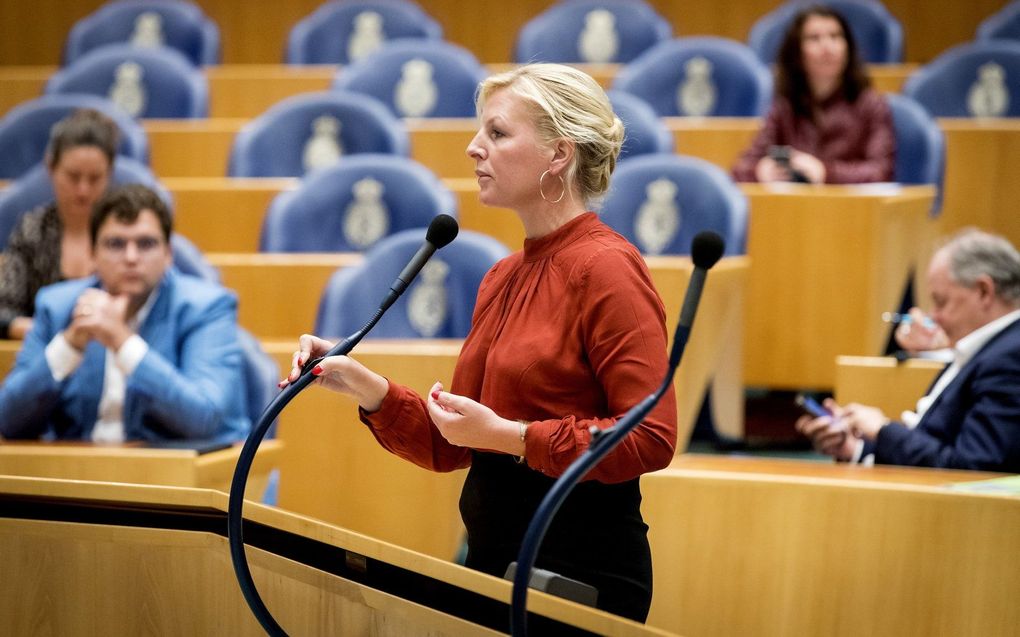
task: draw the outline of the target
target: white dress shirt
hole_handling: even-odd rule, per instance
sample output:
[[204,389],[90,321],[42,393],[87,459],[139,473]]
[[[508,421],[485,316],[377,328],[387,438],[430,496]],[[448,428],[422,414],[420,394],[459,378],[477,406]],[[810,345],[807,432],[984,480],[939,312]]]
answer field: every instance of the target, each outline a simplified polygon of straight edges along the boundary
[[[916,427],[933,403],[958,375],[961,370],[990,340],[1020,318],[1020,310],[1015,310],[988,323],[959,339],[952,350],[953,356],[951,364],[941,375],[927,394],[919,399],[914,411],[904,411],[901,415],[901,422],[909,428]],[[871,466],[874,462],[873,453],[861,458],[864,446],[864,440],[858,440],[851,462],[859,462]]]
[[[102,388],[96,422],[91,434],[91,441],[102,443],[122,443],[125,439],[123,423],[123,408],[126,392],[126,379],[138,366],[148,351],[148,344],[136,333],[130,336],[115,353],[107,348]],[[55,380],[59,382],[65,379],[79,367],[85,354],[71,345],[60,331],[45,348],[45,357]],[[126,324],[135,332],[148,315],[158,295],[155,289],[140,309]]]

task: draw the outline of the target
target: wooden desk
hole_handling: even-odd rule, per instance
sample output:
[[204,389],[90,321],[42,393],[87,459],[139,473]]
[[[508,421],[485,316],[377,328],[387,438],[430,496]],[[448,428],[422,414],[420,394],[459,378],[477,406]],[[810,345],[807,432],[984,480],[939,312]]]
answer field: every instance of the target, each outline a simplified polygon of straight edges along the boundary
[[[9,441],[0,443],[0,475],[187,487],[229,491],[232,476],[241,448],[236,446],[203,454],[187,449],[163,449],[129,446],[113,446],[58,442],[53,443]],[[266,487],[271,469],[279,465],[284,443],[272,439],[261,446],[253,464],[248,489],[252,499],[259,500]]]
[[914,410],[918,399],[925,395],[938,372],[944,367],[943,363],[930,360],[910,359],[901,363],[892,357],[870,357],[838,356],[837,361],[836,381],[834,398],[841,404],[857,402],[878,407],[888,416],[896,418],[905,410]]
[[748,385],[781,388],[831,388],[835,380],[835,358],[839,355],[878,355],[884,350],[890,327],[880,320],[881,313],[898,307],[912,268],[917,266],[923,247],[917,238],[927,236],[928,212],[935,191],[930,186],[863,186],[859,187],[743,184],[741,188],[750,201],[748,252],[752,262],[745,315],[745,378]]
[[360,263],[363,255],[356,253],[311,253],[293,254],[271,253],[207,253],[210,263],[220,270],[223,285],[236,291],[239,298],[239,323],[261,339],[284,338],[297,338],[300,334],[313,331],[320,297],[331,275],[338,269]]
[[649,526],[656,581],[648,624],[687,635],[738,636],[821,635],[1012,635],[1020,623],[1020,610],[1015,601],[1020,592],[1020,498],[959,492],[945,485],[1001,475],[972,472],[886,467],[866,467],[783,460],[683,455],[669,469],[642,477],[643,513]]
[[970,119],[940,119],[939,124],[946,136],[947,156],[943,210],[939,223],[939,232],[947,234],[967,226],[974,226],[1006,236],[1016,246],[1020,246],[1020,216],[1017,212],[1017,203],[1020,199],[1020,182],[1015,178],[1020,172],[1020,121],[1013,119],[974,120]]
[[[264,635],[244,600],[231,567],[226,534],[227,494],[206,490],[0,477],[0,579],[0,611],[11,634],[71,634]],[[244,510],[247,561],[260,596],[283,629],[294,635],[434,636],[497,635],[507,630],[511,583],[360,534],[291,513],[248,502]],[[624,637],[665,636],[665,632],[534,591],[528,594],[528,610],[559,623],[552,628],[556,635],[576,626],[586,634]]]

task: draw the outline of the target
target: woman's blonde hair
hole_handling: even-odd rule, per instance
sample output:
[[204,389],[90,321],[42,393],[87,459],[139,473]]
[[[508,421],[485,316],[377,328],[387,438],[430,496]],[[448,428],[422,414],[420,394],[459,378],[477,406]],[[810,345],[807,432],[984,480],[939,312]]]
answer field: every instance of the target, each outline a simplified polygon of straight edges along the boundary
[[563,176],[566,183],[575,183],[586,205],[606,192],[624,137],[624,126],[614,112],[607,96],[600,86],[587,74],[569,66],[554,64],[528,64],[507,72],[488,77],[480,84],[476,99],[476,109],[480,115],[487,99],[497,90],[507,89],[524,100],[530,108],[540,138],[548,144],[563,138],[575,144],[574,158]]

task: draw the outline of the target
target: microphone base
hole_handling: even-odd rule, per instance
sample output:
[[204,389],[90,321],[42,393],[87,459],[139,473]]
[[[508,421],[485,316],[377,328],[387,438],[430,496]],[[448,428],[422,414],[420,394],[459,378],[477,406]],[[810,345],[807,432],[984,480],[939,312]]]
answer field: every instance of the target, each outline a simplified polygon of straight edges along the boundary
[[[565,577],[551,571],[536,568],[532,568],[528,587],[549,594],[591,607],[596,607],[598,595],[598,591],[595,587],[580,581]],[[509,564],[503,579],[513,581],[517,570],[517,561]]]

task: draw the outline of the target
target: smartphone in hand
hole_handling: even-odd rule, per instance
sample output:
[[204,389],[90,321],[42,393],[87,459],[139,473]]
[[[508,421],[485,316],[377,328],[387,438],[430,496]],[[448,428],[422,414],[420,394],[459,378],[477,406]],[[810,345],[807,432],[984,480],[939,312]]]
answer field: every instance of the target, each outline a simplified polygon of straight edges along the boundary
[[806,413],[814,417],[833,417],[834,415],[832,411],[822,405],[814,399],[802,393],[798,393],[795,399],[795,403]]

